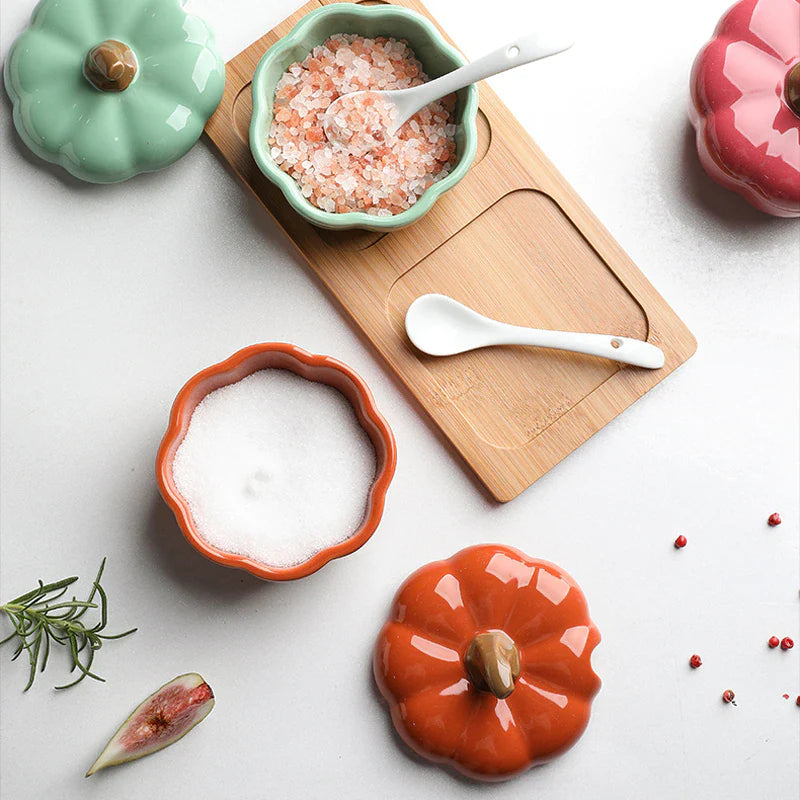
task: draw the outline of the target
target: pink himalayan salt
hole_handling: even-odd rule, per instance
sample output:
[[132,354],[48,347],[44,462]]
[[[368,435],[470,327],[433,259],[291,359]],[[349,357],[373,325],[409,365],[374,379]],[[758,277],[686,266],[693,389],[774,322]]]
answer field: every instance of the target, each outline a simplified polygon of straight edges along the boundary
[[304,197],[317,207],[332,214],[360,210],[376,216],[391,216],[410,208],[430,185],[448,175],[455,161],[454,94],[426,106],[392,135],[383,130],[387,112],[384,102],[353,103],[334,119],[344,141],[328,141],[323,126],[326,109],[338,97],[353,91],[398,89],[418,85],[428,80],[421,65],[406,42],[382,37],[367,39],[356,35],[336,34],[315,49],[303,62],[292,64],[277,83],[273,119],[269,134],[270,154],[277,165],[297,182]]

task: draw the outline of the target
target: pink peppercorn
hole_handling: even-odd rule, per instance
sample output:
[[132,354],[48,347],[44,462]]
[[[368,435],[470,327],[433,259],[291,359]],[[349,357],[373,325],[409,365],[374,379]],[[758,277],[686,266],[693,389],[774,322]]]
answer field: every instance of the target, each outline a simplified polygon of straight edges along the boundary
[[736,694],[731,690],[725,690],[722,695],[723,702],[727,704],[731,703],[736,704],[734,699]]
[[793,648],[794,644],[793,640],[789,637],[784,637],[780,643],[781,649],[785,651]]
[[773,636],[768,640],[768,644],[770,648],[777,648],[780,643],[780,641],[777,636]]
[[689,663],[692,669],[697,669],[702,665],[702,661],[700,656],[696,654],[691,656]]
[[686,546],[687,542],[687,538],[683,535],[679,535],[674,542],[674,547],[677,549],[681,549]]
[[768,524],[773,527],[780,525],[782,521],[781,517],[779,513],[775,512],[770,515],[768,519]]

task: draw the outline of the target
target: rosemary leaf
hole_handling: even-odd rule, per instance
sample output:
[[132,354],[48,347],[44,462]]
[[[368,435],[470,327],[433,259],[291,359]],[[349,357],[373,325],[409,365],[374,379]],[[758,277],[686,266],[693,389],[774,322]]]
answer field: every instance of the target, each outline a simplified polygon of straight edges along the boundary
[[[117,634],[102,634],[108,622],[108,597],[100,582],[106,562],[104,557],[87,600],[60,600],[78,577],[72,577],[46,584],[39,580],[36,588],[0,606],[0,612],[4,612],[13,627],[12,633],[0,641],[0,646],[8,642],[17,641],[12,661],[26,651],[29,659],[29,677],[25,692],[33,685],[37,672],[43,672],[47,663],[52,643],[67,648],[71,661],[70,672],[79,671],[79,676],[73,682],[54,688],[63,689],[75,685],[87,677],[100,681],[105,680],[91,670],[96,652],[100,648],[104,639],[118,639],[135,632],[136,628]],[[99,610],[99,621],[88,627],[81,619],[88,610]]]

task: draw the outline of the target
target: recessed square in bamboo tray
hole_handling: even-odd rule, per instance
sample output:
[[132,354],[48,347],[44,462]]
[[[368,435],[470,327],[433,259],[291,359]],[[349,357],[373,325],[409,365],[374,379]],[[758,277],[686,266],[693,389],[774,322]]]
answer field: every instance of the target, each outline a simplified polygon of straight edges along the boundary
[[[414,225],[393,233],[318,230],[299,217],[255,165],[248,147],[252,75],[262,54],[308,12],[333,0],[312,0],[228,63],[225,95],[206,131],[231,166],[290,237],[318,277],[349,314],[498,502],[510,501],[690,357],[696,349],[695,338],[543,154],[487,84],[480,84],[479,147],[475,162],[466,177]],[[488,315],[519,325],[613,334],[646,339],[664,349],[667,363],[661,370],[644,370],[597,358],[538,348],[491,348],[442,359],[425,356],[415,350],[404,333],[404,314],[415,297],[428,292],[445,293]],[[402,0],[401,4],[431,17],[417,0]]]

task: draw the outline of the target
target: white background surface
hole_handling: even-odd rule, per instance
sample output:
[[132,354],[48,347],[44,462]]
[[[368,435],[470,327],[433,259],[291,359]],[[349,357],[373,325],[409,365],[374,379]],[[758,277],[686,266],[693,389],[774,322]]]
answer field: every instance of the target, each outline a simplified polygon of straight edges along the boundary
[[[725,7],[724,0],[678,0],[665,4],[612,0],[585,5],[578,46],[564,55],[498,78],[492,83],[533,136],[695,333],[701,347],[692,360],[511,504],[492,504],[439,440],[414,403],[318,285],[274,224],[204,141],[173,168],[114,187],[84,186],[28,157],[14,134],[7,102],[0,113],[2,178],[2,598],[14,597],[36,582],[78,573],[88,582],[105,554],[113,629],[139,625],[139,632],[102,650],[96,667],[109,680],[55,693],[67,662],[58,656],[25,696],[26,668],[2,648],[0,786],[4,800],[36,798],[384,798],[553,797],[584,798],[794,798],[798,796],[800,646],[788,653],[765,648],[770,634],[800,636],[798,621],[798,222],[768,218],[710,182],[698,166],[685,114],[689,66]],[[189,376],[249,343],[283,339],[341,358],[366,377],[397,436],[400,460],[382,526],[364,549],[301,582],[274,586],[207,562],[187,545],[157,494],[152,465],[174,395]],[[370,678],[370,649],[397,585],[416,567],[481,541],[503,541],[564,566],[582,585],[604,639],[593,660],[604,682],[587,734],[566,757],[504,785],[480,786],[411,758],[398,743]],[[84,780],[83,773],[129,710],[165,680],[190,669],[202,672],[219,698],[213,715],[180,744],[152,757]],[[529,0],[430,0],[429,8],[470,57],[537,23]],[[295,0],[199,0],[192,5],[211,20],[226,59],[291,12]],[[0,45],[3,56],[31,13],[29,0],[3,0]],[[719,702],[726,687],[737,691],[738,708]],[[706,662],[696,673],[686,665],[693,651]],[[765,518],[778,509],[783,526],[770,530]],[[680,532],[690,540],[684,552],[671,547]]]

